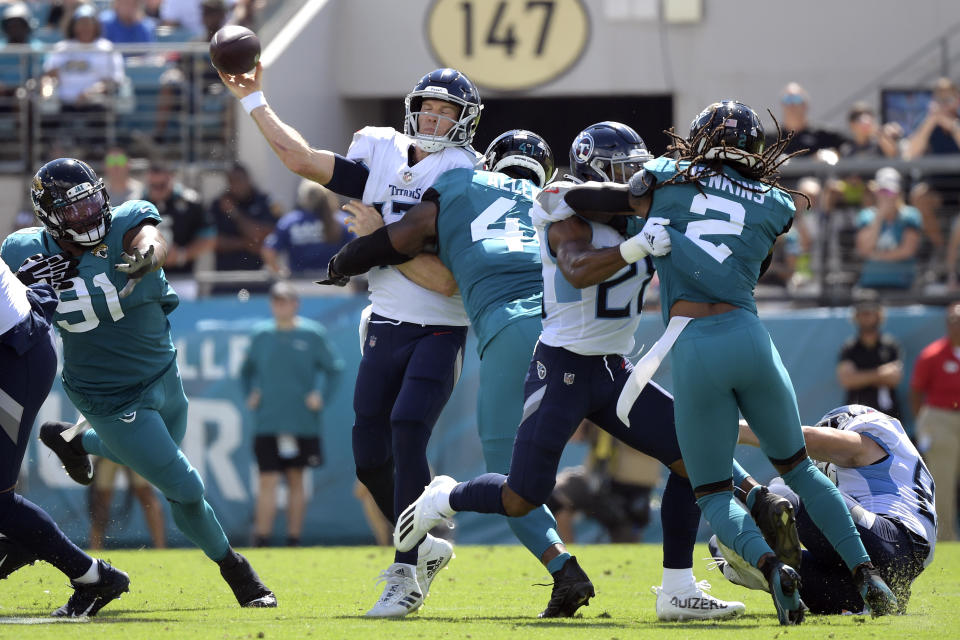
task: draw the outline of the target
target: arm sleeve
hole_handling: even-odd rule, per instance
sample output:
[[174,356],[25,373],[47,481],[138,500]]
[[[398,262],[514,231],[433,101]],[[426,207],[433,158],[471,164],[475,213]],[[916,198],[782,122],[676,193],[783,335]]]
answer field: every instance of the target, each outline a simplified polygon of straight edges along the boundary
[[344,363],[342,359],[333,349],[323,332],[318,332],[316,348],[314,352],[316,356],[315,362],[317,370],[324,373],[323,385],[320,390],[325,402],[333,396],[340,384],[344,367]]
[[359,160],[351,160],[336,153],[333,173],[330,180],[325,186],[332,191],[343,196],[358,199],[362,198],[369,172],[366,164]]

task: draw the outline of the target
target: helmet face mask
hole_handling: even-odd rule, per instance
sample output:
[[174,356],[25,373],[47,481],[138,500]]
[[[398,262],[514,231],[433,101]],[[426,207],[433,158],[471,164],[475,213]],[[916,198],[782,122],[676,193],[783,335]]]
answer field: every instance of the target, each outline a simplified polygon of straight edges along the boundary
[[581,181],[593,181],[626,183],[634,173],[640,170],[645,162],[653,158],[641,137],[630,127],[621,123],[609,121],[592,125],[581,132],[572,144],[570,152],[570,165],[574,177]]
[[484,167],[486,171],[504,172],[512,168],[511,172],[533,182],[538,188],[542,188],[556,176],[556,166],[554,156],[549,146],[543,138],[532,132],[520,129],[514,129],[506,132],[497,137],[488,147],[484,155]]
[[[404,130],[405,134],[415,139],[417,146],[428,153],[436,152],[448,147],[466,147],[471,144],[478,124],[482,106],[478,90],[468,78],[454,69],[438,69],[423,77],[405,99],[405,117]],[[459,114],[454,118],[423,110],[423,102],[429,99],[438,100],[456,105],[459,109]],[[436,121],[431,131],[421,130],[423,115],[428,115]],[[451,125],[445,133],[439,134],[441,121],[452,121]]]
[[750,107],[737,101],[726,100],[709,105],[695,117],[691,124],[687,140],[692,143],[696,142],[694,152],[703,155],[705,159],[717,159],[751,168],[756,165],[758,156],[762,153],[765,147],[764,129],[758,116]]
[[111,215],[107,193],[103,181],[86,163],[71,158],[60,158],[42,166],[32,181],[31,196],[36,216],[53,238],[85,246],[94,246],[105,238],[110,227]]

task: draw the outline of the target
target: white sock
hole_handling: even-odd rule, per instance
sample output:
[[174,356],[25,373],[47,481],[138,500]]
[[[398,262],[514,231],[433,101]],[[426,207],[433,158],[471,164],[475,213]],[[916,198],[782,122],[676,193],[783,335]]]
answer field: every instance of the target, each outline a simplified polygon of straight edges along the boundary
[[97,560],[93,558],[90,568],[80,577],[73,579],[73,581],[82,584],[94,584],[100,580],[99,564]]
[[428,533],[420,544],[418,548],[418,560],[429,553],[430,549],[432,546],[432,536]]
[[695,580],[692,568],[678,569],[663,568],[662,587],[665,592],[674,594],[687,592],[695,588]]

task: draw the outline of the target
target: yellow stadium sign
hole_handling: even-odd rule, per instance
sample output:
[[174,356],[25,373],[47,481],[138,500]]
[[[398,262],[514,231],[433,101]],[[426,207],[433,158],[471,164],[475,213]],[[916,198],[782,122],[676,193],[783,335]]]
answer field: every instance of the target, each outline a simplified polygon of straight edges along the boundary
[[435,56],[443,65],[460,70],[480,87],[508,91],[525,89],[551,81],[565,72],[579,59],[586,47],[590,31],[588,14],[581,0],[436,0],[430,9],[427,20],[428,38]]

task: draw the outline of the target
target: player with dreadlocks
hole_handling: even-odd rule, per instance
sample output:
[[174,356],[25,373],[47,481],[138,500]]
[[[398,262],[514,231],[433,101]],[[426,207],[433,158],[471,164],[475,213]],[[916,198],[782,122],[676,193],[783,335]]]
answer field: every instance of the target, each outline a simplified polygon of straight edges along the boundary
[[[790,194],[778,184],[777,168],[787,159],[780,154],[789,140],[782,137],[765,152],[763,127],[754,110],[740,102],[726,101],[709,105],[694,119],[687,139],[673,136],[676,159],[664,157],[649,161],[626,185],[590,184],[572,188],[563,198],[574,210],[584,212],[636,212],[647,218],[642,234],[658,235],[662,227],[669,233],[671,252],[653,259],[660,277],[663,315],[672,339],[672,368],[676,429],[684,463],[702,512],[721,542],[759,569],[768,581],[781,625],[801,623],[806,609],[799,596],[799,573],[775,555],[748,514],[734,499],[733,489],[746,479],[732,476],[732,459],[738,435],[738,412],[748,420],[765,453],[786,482],[805,503],[811,517],[842,558],[874,616],[896,612],[897,600],[871,563],[840,493],[807,457],[793,385],[771,338],[758,318],[753,292],[778,236],[789,229],[795,209]],[[624,261],[636,261],[643,247],[629,240],[619,246]],[[756,486],[745,497],[750,508],[765,489]]]

